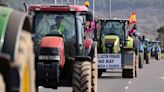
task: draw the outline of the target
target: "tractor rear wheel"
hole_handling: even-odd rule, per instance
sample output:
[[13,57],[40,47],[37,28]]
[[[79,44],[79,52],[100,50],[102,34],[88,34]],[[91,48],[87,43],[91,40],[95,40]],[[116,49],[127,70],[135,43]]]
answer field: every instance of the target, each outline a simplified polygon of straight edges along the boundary
[[91,71],[92,73],[91,62],[87,61],[82,62],[76,61],[75,60],[73,67],[73,77],[72,82],[73,86],[72,84],[73,88],[73,92],[92,92],[92,75]]
[[102,69],[98,69],[98,78],[100,78],[101,77],[104,70]]
[[135,77],[139,76],[138,75],[138,71],[139,63],[138,64],[139,60],[139,56],[137,55],[136,54],[135,61]]
[[143,68],[143,64],[144,60],[143,57],[143,53],[140,52],[139,55],[139,68],[142,69]]
[[35,71],[34,60],[33,45],[32,37],[30,33],[24,30],[21,33],[21,35],[19,41],[18,49],[15,61],[14,61],[13,65],[15,65],[19,67],[20,67],[18,71],[19,71],[20,79],[20,88],[21,86],[20,90],[21,88],[20,92],[35,92]]
[[150,64],[150,53],[146,53],[146,64]]
[[134,78],[135,76],[135,69],[123,69],[122,73],[122,77],[125,78]]
[[0,73],[0,86],[1,92],[6,92],[5,89],[5,83],[3,79],[3,77]]
[[160,60],[161,54],[158,52],[155,56],[156,60]]
[[123,69],[122,72],[122,77],[125,78],[134,78],[135,77],[136,67],[136,60],[137,62],[135,52],[128,51],[130,52],[128,53],[133,53],[133,57],[135,57],[135,61],[133,61],[133,65],[131,66],[134,68],[130,69]]
[[97,49],[95,49],[95,55],[92,62],[92,92],[97,92],[98,88],[97,87],[98,83],[97,85],[98,79],[98,62]]

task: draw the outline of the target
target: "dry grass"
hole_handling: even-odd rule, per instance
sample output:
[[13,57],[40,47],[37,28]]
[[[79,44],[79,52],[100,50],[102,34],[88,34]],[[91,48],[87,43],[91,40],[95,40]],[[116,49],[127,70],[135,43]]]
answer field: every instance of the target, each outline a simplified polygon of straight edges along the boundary
[[161,58],[164,58],[164,53],[161,53]]

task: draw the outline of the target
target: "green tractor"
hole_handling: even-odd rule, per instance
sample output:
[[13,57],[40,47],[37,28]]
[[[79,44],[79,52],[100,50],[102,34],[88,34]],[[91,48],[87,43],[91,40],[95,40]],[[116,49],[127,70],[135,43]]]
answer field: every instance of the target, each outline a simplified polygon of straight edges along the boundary
[[[98,41],[98,57],[99,61],[98,66],[98,76],[101,77],[103,72],[106,72],[107,69],[122,69],[122,77],[125,78],[130,78],[137,77],[138,69],[138,56],[136,52],[137,47],[135,45],[134,40],[132,37],[128,36],[128,28],[129,20],[123,19],[114,19],[105,18],[101,18],[97,19],[97,23],[100,23],[96,24],[96,28],[95,33],[94,39]],[[97,27],[98,25],[100,26],[98,27]]]
[[[30,26],[30,22],[28,17],[27,16],[28,14],[23,13],[13,9],[7,7],[3,4],[0,4],[4,6],[0,6],[0,89],[1,91],[0,92],[35,92],[35,70],[34,61],[33,44]],[[0,0],[0,1],[4,1],[2,0]]]

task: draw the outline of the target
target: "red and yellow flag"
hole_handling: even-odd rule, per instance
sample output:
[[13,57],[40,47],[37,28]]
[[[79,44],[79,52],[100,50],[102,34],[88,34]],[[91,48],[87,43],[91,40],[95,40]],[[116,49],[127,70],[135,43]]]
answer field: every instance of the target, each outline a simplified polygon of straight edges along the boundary
[[129,17],[130,24],[136,24],[137,22],[136,12],[132,12],[130,18]]

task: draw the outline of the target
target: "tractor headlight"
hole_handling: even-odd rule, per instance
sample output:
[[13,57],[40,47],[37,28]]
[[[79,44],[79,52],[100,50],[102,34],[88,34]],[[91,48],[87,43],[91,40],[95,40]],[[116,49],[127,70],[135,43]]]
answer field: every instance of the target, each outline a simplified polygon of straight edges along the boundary
[[52,56],[44,55],[40,55],[39,58],[39,60],[60,60],[60,56]]

